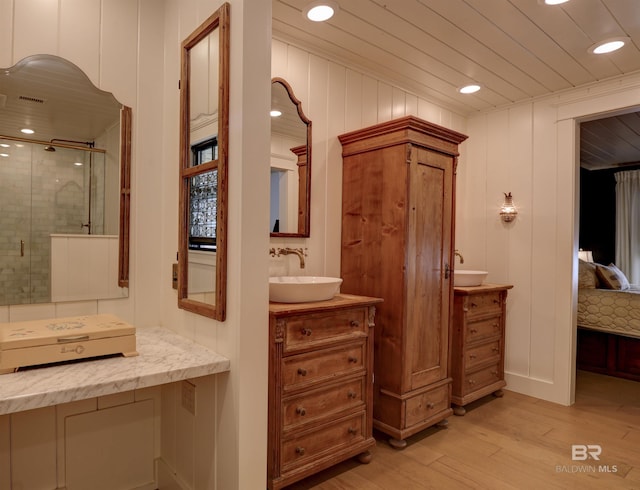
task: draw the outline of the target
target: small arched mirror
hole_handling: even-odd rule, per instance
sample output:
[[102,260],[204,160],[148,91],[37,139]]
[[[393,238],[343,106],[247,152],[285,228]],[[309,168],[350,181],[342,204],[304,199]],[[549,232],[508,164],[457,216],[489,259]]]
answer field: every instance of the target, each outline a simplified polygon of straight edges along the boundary
[[311,122],[304,114],[301,101],[296,98],[290,85],[282,78],[274,78],[272,82],[271,97],[271,168],[270,195],[270,228],[272,237],[308,237],[310,233],[311,148]]

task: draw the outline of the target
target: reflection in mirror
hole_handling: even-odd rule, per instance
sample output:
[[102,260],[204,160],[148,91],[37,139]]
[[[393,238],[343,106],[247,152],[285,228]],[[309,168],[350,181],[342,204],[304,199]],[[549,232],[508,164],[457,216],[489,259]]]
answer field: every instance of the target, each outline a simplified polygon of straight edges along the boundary
[[181,308],[222,321],[225,317],[226,299],[226,244],[228,107],[229,73],[229,4],[225,3],[182,43],[180,150],[180,207],[178,272],[178,304]]
[[112,94],[98,90],[77,66],[59,57],[48,55],[35,55],[23,59],[11,68],[3,69],[0,79],[0,282],[0,305],[70,301],[122,297],[128,295],[130,126],[131,110],[118,102]]
[[272,82],[271,99],[271,171],[270,194],[270,224],[271,236],[308,237],[310,232],[311,149],[311,121],[304,115],[301,102],[296,98],[290,85],[282,78],[274,78]]

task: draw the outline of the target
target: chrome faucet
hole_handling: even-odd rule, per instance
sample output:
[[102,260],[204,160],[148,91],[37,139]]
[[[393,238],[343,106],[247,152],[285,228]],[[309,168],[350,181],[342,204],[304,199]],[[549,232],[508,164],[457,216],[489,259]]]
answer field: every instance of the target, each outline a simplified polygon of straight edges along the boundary
[[[293,249],[288,247],[286,248],[278,248],[275,256],[288,255],[293,254],[298,256],[300,263],[300,268],[303,269],[305,268],[305,261],[304,257],[307,255],[304,248],[299,248]],[[270,249],[271,256],[273,254],[272,249]]]
[[464,259],[463,257],[457,249],[455,250],[454,251],[454,259],[456,255],[457,256],[458,256],[460,260],[460,264],[462,264],[464,263]]

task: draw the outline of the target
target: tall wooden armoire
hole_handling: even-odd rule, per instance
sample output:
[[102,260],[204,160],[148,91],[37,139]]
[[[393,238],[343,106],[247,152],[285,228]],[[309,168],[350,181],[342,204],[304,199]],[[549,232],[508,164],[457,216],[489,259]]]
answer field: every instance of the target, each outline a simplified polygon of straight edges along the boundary
[[446,424],[445,420],[451,413],[451,378],[449,372],[449,332],[453,302],[453,273],[455,175],[459,145],[467,136],[411,116],[340,135],[343,152],[343,180],[341,268],[342,292],[383,298],[384,302],[378,305],[375,338],[374,369],[374,427],[390,436],[390,444],[399,448],[404,447],[406,438],[436,423]]

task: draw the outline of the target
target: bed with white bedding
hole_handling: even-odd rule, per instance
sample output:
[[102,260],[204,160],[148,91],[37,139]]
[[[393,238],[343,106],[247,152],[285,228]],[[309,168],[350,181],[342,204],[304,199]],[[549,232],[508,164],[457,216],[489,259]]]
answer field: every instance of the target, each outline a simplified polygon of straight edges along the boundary
[[632,337],[640,338],[640,286],[632,286],[627,290],[621,290],[582,288],[578,290],[577,323],[580,327]]
[[588,264],[580,261],[577,314],[578,335],[577,340],[577,368],[632,380],[640,381],[640,286],[630,285],[624,276],[614,265]]

